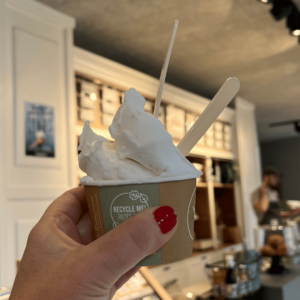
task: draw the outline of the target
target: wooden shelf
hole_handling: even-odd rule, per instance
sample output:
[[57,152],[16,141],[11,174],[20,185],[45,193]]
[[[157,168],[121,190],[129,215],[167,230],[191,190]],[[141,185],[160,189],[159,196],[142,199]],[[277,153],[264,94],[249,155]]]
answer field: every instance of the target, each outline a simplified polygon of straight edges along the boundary
[[214,188],[232,188],[235,186],[233,184],[229,184],[217,183],[212,184],[214,185]]
[[[217,183],[213,183],[214,188],[233,188],[234,186],[233,184],[229,184]],[[208,187],[208,183],[206,182],[197,182],[196,185],[196,187],[203,188],[204,188]]]

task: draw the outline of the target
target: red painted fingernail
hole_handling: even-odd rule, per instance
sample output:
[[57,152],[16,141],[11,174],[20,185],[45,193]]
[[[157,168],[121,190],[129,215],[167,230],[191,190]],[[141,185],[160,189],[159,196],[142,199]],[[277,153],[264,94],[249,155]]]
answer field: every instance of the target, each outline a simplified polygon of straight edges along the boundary
[[162,233],[164,234],[170,231],[177,223],[177,215],[171,206],[162,206],[155,210],[153,214],[156,221],[160,228]]

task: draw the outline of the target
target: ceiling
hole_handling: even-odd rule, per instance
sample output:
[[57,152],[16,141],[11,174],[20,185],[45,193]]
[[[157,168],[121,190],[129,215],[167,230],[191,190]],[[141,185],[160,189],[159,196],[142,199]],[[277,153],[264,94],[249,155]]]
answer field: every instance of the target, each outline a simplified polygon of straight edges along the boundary
[[269,128],[268,123],[300,119],[300,46],[295,38],[289,35],[285,22],[275,22],[269,12],[270,6],[255,0],[147,0],[39,0],[42,2],[75,18],[77,23],[74,39],[77,46],[111,59],[155,77],[159,78],[163,61],[168,45],[175,18],[180,21],[167,75],[167,82],[211,99],[227,77],[236,76],[241,82],[240,96],[256,104],[256,114],[260,139],[264,141],[297,136],[292,127]]

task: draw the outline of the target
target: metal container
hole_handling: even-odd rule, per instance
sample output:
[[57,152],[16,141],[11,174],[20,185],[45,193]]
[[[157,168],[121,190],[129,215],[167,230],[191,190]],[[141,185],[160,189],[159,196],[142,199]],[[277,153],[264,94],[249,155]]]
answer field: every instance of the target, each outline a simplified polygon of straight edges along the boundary
[[283,256],[285,257],[300,254],[299,242],[300,236],[298,226],[296,222],[290,221],[283,225],[279,224],[278,220],[274,219],[270,221],[270,225],[265,225],[258,227],[254,228],[255,248],[257,251],[261,251],[264,256]]
[[248,251],[237,252],[232,255],[234,255],[236,264],[234,268],[234,272],[236,277],[237,282],[229,287],[225,282],[226,275],[228,270],[225,264],[225,260],[218,261],[214,263],[210,264],[206,264],[205,269],[207,277],[210,278],[212,284],[213,290],[213,295],[215,298],[240,299],[245,296],[252,294],[258,290],[261,286],[261,274],[260,270],[261,264],[261,254],[253,250]]

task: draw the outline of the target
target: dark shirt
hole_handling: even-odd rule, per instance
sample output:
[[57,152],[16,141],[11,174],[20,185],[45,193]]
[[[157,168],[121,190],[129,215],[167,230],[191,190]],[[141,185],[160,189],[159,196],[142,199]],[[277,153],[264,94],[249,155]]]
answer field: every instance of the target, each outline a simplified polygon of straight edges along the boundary
[[[263,220],[265,213],[262,212],[255,207],[254,204],[255,203],[261,198],[261,192],[259,187],[258,189],[253,192],[252,195],[251,199],[254,210],[257,216],[259,224]],[[277,203],[278,203],[279,207],[281,202],[280,199],[279,195],[277,191],[273,189],[269,189],[268,192],[268,198],[271,204],[272,202]],[[280,215],[278,215],[278,218],[280,218]]]

